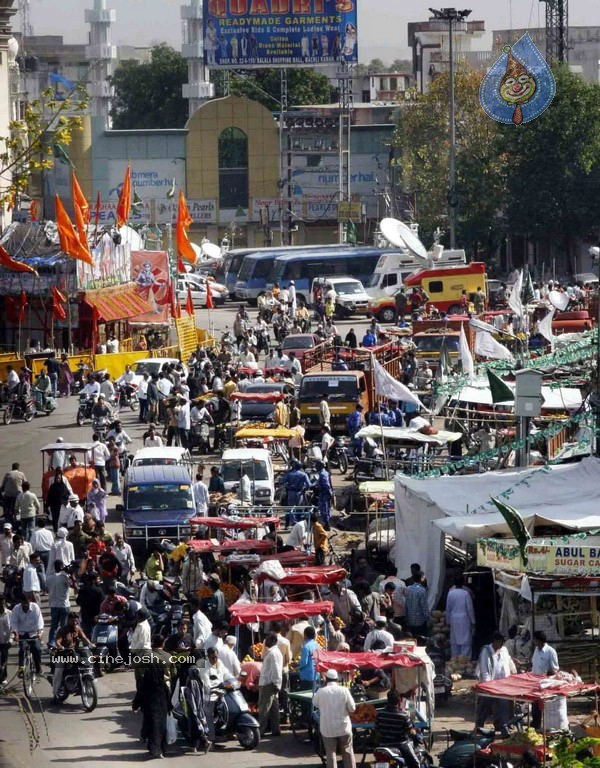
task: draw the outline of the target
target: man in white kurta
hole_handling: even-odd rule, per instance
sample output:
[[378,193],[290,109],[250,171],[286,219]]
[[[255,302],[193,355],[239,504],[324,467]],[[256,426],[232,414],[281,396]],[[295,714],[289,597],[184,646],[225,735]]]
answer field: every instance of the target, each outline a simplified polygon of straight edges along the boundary
[[463,576],[457,576],[455,580],[455,585],[450,590],[447,597],[445,622],[450,628],[451,654],[453,658],[461,656],[471,659],[472,653],[472,638],[475,625],[475,617],[472,598],[470,593],[464,586]]

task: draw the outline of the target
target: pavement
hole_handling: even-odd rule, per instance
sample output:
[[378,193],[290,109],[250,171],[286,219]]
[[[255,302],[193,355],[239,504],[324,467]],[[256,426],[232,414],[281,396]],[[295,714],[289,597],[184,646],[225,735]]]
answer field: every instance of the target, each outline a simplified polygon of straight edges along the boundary
[[[99,768],[106,765],[125,766],[147,759],[146,751],[139,739],[141,715],[132,713],[131,703],[134,684],[131,671],[119,670],[98,680],[99,702],[94,712],[85,714],[79,699],[69,699],[59,707],[51,704],[51,685],[44,678],[37,683],[31,712],[23,705],[18,678],[0,698],[0,768],[36,768],[83,763],[88,768]],[[40,447],[62,436],[66,442],[91,440],[91,425],[78,427],[75,422],[77,398],[60,399],[57,411],[48,417],[38,417],[31,423],[15,422],[7,426],[0,423],[0,471],[9,469],[12,462],[17,461],[39,495],[42,469]],[[320,764],[310,745],[301,744],[287,731],[279,738],[266,738],[255,751],[245,752],[234,742],[208,756],[194,755],[193,759],[218,768],[239,764],[240,758],[245,768],[258,768],[297,765],[311,768]],[[463,724],[463,715],[470,719],[473,710],[468,696],[461,695],[452,698],[436,718],[436,744],[444,747],[443,728]],[[222,332],[232,326],[237,304],[211,312],[216,332]],[[137,413],[122,413],[124,428],[134,440],[133,449],[140,447],[144,426],[137,422]],[[167,760],[182,766],[188,762],[192,754],[176,745]],[[367,322],[344,321],[338,325],[342,337],[351,326],[359,333],[364,332]],[[108,529],[114,531],[121,528],[120,521],[113,508],[109,510]],[[15,671],[16,650],[11,651],[11,674]],[[197,312],[199,323],[206,322],[206,310]],[[48,609],[44,608],[45,620],[49,622]]]

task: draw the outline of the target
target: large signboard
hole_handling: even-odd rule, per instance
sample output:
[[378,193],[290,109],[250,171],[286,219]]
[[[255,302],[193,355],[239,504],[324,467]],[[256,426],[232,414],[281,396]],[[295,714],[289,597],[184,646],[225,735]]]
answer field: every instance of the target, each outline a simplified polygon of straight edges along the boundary
[[285,66],[314,66],[343,61],[354,62],[358,61],[357,42],[357,19],[356,0],[203,0],[204,63],[210,68],[235,68],[240,69]]
[[477,564],[498,570],[513,571],[522,571],[539,574],[579,576],[600,576],[600,545],[586,545],[579,541],[564,543],[530,543],[526,545],[527,565],[523,563],[518,545],[514,542],[501,539],[479,539],[477,543]]
[[106,232],[92,251],[93,265],[88,264],[80,260],[76,260],[77,278],[78,289],[84,291],[123,284],[130,281],[131,261],[130,244],[126,243],[115,245],[110,235]]
[[[131,171],[132,187],[143,201],[158,198],[165,198],[175,182],[175,190],[185,187],[185,160],[181,158],[173,158],[169,159],[156,159],[150,160],[136,159],[131,162]],[[110,201],[118,201],[120,190],[122,185],[127,164],[126,160],[108,160],[106,164],[108,172],[108,195]]]
[[[171,223],[175,225],[177,218],[177,210],[178,204],[177,199],[163,199],[147,200],[137,207],[131,209],[129,220],[133,225],[153,222],[159,224]],[[195,224],[203,224],[216,223],[217,217],[217,204],[216,199],[188,199],[187,203],[190,214]],[[98,218],[100,227],[116,225],[116,212],[118,200],[107,202],[102,202]],[[92,223],[95,223],[96,209],[94,204],[91,214]]]
[[167,251],[132,251],[131,256],[131,280],[136,283],[136,289],[144,299],[152,305],[153,311],[130,319],[130,322],[153,324],[169,324],[169,263]]

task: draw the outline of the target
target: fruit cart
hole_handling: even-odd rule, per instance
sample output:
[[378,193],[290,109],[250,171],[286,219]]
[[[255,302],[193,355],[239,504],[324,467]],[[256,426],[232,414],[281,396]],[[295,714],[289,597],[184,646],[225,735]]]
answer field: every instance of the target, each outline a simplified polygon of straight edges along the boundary
[[560,672],[553,676],[544,676],[527,673],[515,674],[502,679],[478,683],[473,689],[475,694],[518,702],[538,705],[542,711],[541,734],[529,728],[506,739],[493,743],[489,749],[508,759],[521,756],[525,750],[533,750],[542,762],[547,758],[548,749],[545,735],[550,729],[545,726],[549,707],[577,696],[595,696],[594,710],[597,711],[599,686],[594,683],[584,683],[573,676]]
[[[433,715],[429,702],[433,699],[425,690],[428,685],[425,671],[426,663],[423,658],[413,653],[405,652],[384,653],[371,651],[355,653],[319,650],[316,655],[317,669],[322,674],[333,668],[341,673],[345,683],[349,684],[356,671],[361,668],[385,669],[403,673],[401,678],[394,675],[394,687],[400,691],[411,691],[413,696],[409,697],[409,707],[416,729],[422,732],[431,745],[431,727]],[[355,713],[351,716],[353,732],[354,752],[363,754],[360,765],[365,765],[367,754],[376,744],[375,720],[378,708],[384,707],[386,702],[385,697],[358,703]],[[325,763],[325,753],[318,727],[318,710],[313,710],[313,719],[315,723],[313,730],[313,741],[318,755]]]

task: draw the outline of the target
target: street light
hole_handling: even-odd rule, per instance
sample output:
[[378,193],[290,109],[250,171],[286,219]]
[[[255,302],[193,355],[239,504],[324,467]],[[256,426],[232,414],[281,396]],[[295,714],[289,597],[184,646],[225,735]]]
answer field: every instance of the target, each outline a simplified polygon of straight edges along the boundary
[[454,66],[453,43],[453,30],[456,24],[464,22],[471,13],[469,9],[459,10],[452,8],[443,8],[438,10],[429,7],[434,19],[448,22],[449,40],[449,117],[450,139],[449,176],[448,203],[450,246],[451,250],[456,247],[456,215],[458,203],[456,188],[456,133],[455,110]]

